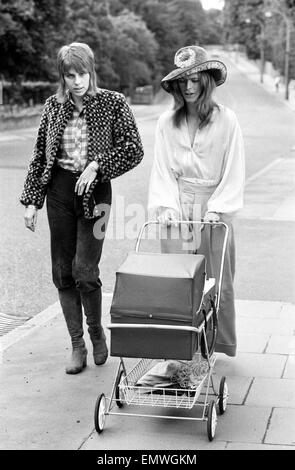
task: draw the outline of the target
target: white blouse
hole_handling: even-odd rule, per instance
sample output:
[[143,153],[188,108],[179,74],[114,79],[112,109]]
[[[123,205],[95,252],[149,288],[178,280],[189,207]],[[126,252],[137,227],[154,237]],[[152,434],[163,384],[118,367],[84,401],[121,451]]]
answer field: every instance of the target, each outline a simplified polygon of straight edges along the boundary
[[150,214],[157,213],[163,208],[171,208],[181,215],[177,177],[191,178],[200,187],[212,187],[212,193],[207,204],[207,212],[233,213],[243,206],[243,194],[245,177],[244,146],[240,127],[234,112],[223,105],[219,105],[219,109],[215,107],[210,123],[203,128],[197,130],[193,144],[191,144],[186,119],[179,128],[175,127],[172,120],[173,111],[169,110],[163,113],[159,118],[156,129],[154,159],[150,178],[148,208]]

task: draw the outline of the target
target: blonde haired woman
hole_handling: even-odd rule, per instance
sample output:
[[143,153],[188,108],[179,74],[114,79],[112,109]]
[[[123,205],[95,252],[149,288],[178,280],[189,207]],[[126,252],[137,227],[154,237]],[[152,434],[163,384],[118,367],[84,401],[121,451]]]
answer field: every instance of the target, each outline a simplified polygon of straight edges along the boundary
[[101,257],[105,228],[98,238],[94,236],[93,229],[95,222],[103,216],[106,220],[105,209],[111,205],[111,179],[117,177],[135,167],[143,158],[143,150],[139,134],[131,111],[123,95],[113,91],[97,88],[94,55],[92,50],[87,44],[75,42],[60,49],[57,56],[59,79],[58,92],[46,101],[39,128],[35,146],[20,201],[25,205],[25,223],[27,228],[34,231],[37,219],[37,211],[42,208],[46,195],[48,218],[51,236],[51,249],[53,282],[57,288],[61,305],[71,339],[73,350],[71,360],[66,369],[67,374],[75,374],[81,372],[86,365],[87,351],[83,337],[82,307],[85,314],[93,350],[94,361],[98,366],[107,360],[108,351],[101,322],[101,284],[98,265]]

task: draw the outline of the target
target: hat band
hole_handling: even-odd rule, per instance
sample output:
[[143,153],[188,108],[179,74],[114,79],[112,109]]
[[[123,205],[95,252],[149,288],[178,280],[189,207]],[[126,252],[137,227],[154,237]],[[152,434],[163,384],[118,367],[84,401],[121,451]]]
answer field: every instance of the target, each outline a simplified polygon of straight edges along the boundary
[[193,68],[188,71],[183,72],[178,78],[185,76],[188,76],[194,73],[199,73],[199,67],[197,66]]

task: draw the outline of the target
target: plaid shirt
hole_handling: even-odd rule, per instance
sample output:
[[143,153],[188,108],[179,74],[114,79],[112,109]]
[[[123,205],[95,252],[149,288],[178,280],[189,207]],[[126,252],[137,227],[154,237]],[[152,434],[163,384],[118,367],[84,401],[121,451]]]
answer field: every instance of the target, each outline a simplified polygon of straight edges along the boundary
[[75,172],[82,172],[87,164],[88,139],[85,111],[84,107],[81,112],[75,107],[72,117],[69,121],[64,131],[61,143],[61,151],[58,156],[57,160],[57,164],[63,168]]
[[[141,162],[143,155],[143,148],[133,114],[124,96],[116,92],[99,88],[94,96],[84,95],[83,100],[87,124],[88,144],[88,155],[87,162],[97,161],[100,168],[95,179],[91,185],[88,192],[83,196],[84,215],[87,220],[96,217],[93,213],[93,199],[92,194],[95,187],[103,181],[109,181],[129,171]],[[66,127],[73,114],[74,106],[68,98],[62,104],[58,101],[57,96],[53,95],[46,100],[29,166],[20,200],[23,205],[34,205],[40,210],[43,206],[48,185],[51,179],[53,168],[60,150],[62,137]]]

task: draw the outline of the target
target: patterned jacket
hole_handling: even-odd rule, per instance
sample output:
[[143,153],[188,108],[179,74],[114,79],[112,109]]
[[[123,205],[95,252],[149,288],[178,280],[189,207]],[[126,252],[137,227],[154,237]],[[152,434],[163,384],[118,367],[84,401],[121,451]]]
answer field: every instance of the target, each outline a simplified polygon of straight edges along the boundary
[[[108,181],[123,174],[139,164],[143,157],[143,148],[136,124],[131,110],[122,94],[99,88],[95,96],[85,95],[82,103],[85,107],[88,132],[88,163],[95,161],[100,165],[97,175],[88,192],[83,196],[84,218],[93,218],[92,209],[90,202],[91,195],[96,184]],[[39,210],[43,206],[46,193],[46,189],[51,177],[52,168],[55,162],[64,130],[73,112],[74,104],[68,99],[63,103],[58,102],[55,94],[47,99],[41,119],[35,145],[20,200],[23,205],[35,205]]]

